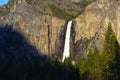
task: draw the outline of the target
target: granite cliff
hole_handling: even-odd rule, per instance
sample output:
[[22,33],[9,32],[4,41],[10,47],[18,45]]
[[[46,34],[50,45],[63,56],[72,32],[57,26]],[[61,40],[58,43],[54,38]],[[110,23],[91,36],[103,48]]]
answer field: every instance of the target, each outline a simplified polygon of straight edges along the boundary
[[[1,7],[0,8],[0,25],[2,26],[6,26],[8,25],[13,26],[13,30],[17,30],[21,32],[26,38],[30,43],[36,47],[38,51],[49,56],[53,54],[53,53],[57,53],[62,54],[61,51],[59,51],[62,47],[64,42],[64,38],[66,29],[65,24],[66,26],[66,20],[68,20],[73,19],[74,21],[72,32],[71,42],[72,48],[71,53],[77,55],[77,57],[86,57],[87,51],[90,48],[94,45],[96,44],[100,51],[102,51],[102,46],[104,39],[104,35],[107,28],[109,22],[112,24],[113,28],[119,42],[120,42],[120,2],[115,0],[101,0],[95,1],[89,4],[85,9],[86,10],[82,9],[88,4],[88,3],[84,5],[84,7],[81,7],[78,3],[76,8],[75,3],[73,6],[75,7],[70,7],[70,9],[68,8],[72,3],[67,4],[68,7],[63,6],[68,11],[63,14],[66,15],[70,15],[65,19],[61,18],[61,16],[53,12],[51,10],[49,7],[51,7],[51,3],[55,2],[57,3],[54,5],[52,3],[52,8],[56,7],[56,4],[57,4],[61,4],[56,1],[60,1],[58,0],[44,0],[46,1],[39,0],[40,4],[39,5],[35,3],[37,2],[38,3],[38,0],[10,0],[10,1],[8,4]],[[67,13],[70,11],[72,11],[72,9],[78,9],[74,11],[76,13],[72,13],[72,12],[69,14]],[[64,12],[61,8],[60,10],[59,8],[60,12]],[[85,11],[81,14],[79,13],[84,10]],[[71,17],[70,18],[71,15],[76,15]],[[78,13],[80,14],[78,17]],[[49,5],[50,3],[50,6],[46,6]]]
[[[33,45],[42,53],[46,53],[48,56],[48,53],[53,52],[54,47],[56,38],[59,33],[60,27],[64,24],[64,20],[61,20],[54,17],[48,15],[44,15],[44,14],[40,12],[35,10],[30,4],[29,6],[25,0],[18,0],[17,2],[17,0],[13,2],[8,5],[1,7],[5,9],[4,10],[8,11],[7,13],[1,14],[0,19],[0,24],[4,26],[7,24],[8,25],[14,26],[13,27],[14,30],[19,30],[24,36],[25,34],[25,36],[29,42]],[[13,4],[15,5],[10,5]],[[50,49],[47,48],[49,47]]]
[[105,37],[105,33],[109,23],[111,23],[112,27],[119,42],[120,44],[120,2],[115,0],[100,0],[96,1],[88,5],[85,10],[84,13],[83,13],[76,18],[77,25],[76,28],[77,31],[76,40],[80,38],[80,37],[82,38],[86,38],[91,40],[91,42],[90,42],[88,47],[90,47],[88,48],[92,47],[92,45],[96,44],[99,50],[102,51],[104,38]]

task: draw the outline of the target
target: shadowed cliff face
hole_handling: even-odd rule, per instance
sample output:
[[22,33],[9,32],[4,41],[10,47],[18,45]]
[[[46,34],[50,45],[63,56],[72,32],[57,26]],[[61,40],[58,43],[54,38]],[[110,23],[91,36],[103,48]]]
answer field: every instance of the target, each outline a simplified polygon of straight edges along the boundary
[[[66,33],[68,21],[67,21],[60,32],[58,33],[60,33],[57,38],[55,44],[55,52],[52,56],[52,57],[56,57],[60,60],[61,60],[63,56],[63,52],[64,48],[65,40]],[[76,35],[75,31],[75,27],[76,23],[74,20],[72,23],[70,35],[70,55],[73,59],[75,55],[75,33]]]
[[51,56],[53,57],[57,57],[60,61],[62,59],[63,55],[64,54],[62,54],[64,49],[65,37],[66,33],[67,25],[68,22],[66,22],[64,26],[62,28],[59,35],[58,36],[55,43],[55,53]]
[[45,56],[46,55],[43,55],[37,51],[37,49],[29,43],[26,39],[20,32],[15,29],[14,30],[11,26],[5,25],[7,26],[3,27],[1,25],[0,30],[0,63],[5,62],[7,62],[12,61],[10,62],[17,60],[22,60],[23,62],[34,63],[34,57],[37,57],[41,59],[43,58],[44,60]]
[[79,80],[79,69],[77,69],[73,66],[71,64],[71,66],[69,69],[67,66],[61,65],[58,61],[54,62],[49,60],[46,56],[41,54],[35,47],[31,45],[25,37],[17,30],[12,28],[14,27],[7,25],[5,26],[0,26],[0,80],[59,80],[66,79],[73,80],[75,77],[75,80]]
[[[40,67],[44,65],[46,60],[47,60],[47,57],[38,52],[38,50],[27,41],[27,39],[17,30],[12,28],[14,27],[7,25],[5,26],[0,26],[0,80],[23,80],[23,79],[27,80],[29,74],[30,64],[31,66],[37,64],[40,66]],[[33,77],[35,76],[30,75]],[[26,74],[26,78],[25,76]],[[28,79],[29,80],[31,79]]]

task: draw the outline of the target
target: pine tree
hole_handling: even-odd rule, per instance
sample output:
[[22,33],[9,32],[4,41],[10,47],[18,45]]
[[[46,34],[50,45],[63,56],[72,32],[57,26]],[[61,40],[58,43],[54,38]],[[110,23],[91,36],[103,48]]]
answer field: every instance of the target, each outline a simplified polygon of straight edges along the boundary
[[114,32],[113,32],[111,24],[109,22],[108,28],[106,32],[104,44],[104,53],[108,55],[111,59],[112,60],[112,62],[115,57],[115,47],[116,49],[115,45],[116,47],[115,43],[116,39]]
[[111,78],[112,80],[116,80],[118,77],[118,72],[120,71],[118,71],[120,68],[118,70],[119,62],[119,57],[120,59],[119,52],[119,44],[117,40],[114,32],[113,32],[111,24],[109,23],[107,31],[105,36],[104,47],[104,52],[108,57],[108,59],[109,69],[107,69],[106,74],[106,78]]
[[90,52],[87,57],[87,59],[78,60],[76,63],[76,67],[77,65],[80,69],[81,77],[82,80],[86,79],[84,80],[104,80],[102,79],[102,75],[103,69],[105,69],[107,65],[106,55],[100,53],[96,46],[94,46],[92,51],[91,49]]

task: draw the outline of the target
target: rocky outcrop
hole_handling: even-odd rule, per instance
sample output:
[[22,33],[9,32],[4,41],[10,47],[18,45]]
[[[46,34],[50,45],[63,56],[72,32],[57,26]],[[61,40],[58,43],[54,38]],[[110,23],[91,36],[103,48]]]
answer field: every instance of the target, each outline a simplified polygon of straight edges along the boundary
[[[6,5],[0,8],[0,25],[5,26],[6,24],[12,26],[13,26],[13,30],[17,30],[21,32],[29,42],[37,48],[39,52],[40,52],[49,56],[53,54],[54,53],[61,58],[64,44],[66,27],[65,21],[57,18],[49,14],[47,14],[49,11],[49,9],[45,10],[47,8],[42,8],[46,6],[47,5],[42,6],[42,3],[39,6],[39,7],[34,6],[34,3],[29,2],[27,2],[31,0],[10,0],[10,2]],[[87,50],[93,46],[95,44],[96,44],[99,50],[102,51],[102,47],[104,39],[105,32],[107,28],[109,22],[110,22],[116,35],[119,42],[120,44],[120,2],[115,0],[98,0],[94,2],[87,6],[84,12],[76,18],[72,28],[71,37],[71,56],[77,55],[75,56],[83,58],[87,56]],[[44,4],[45,1],[40,0]],[[33,0],[37,2],[38,0]],[[77,1],[79,0],[75,0]]]
[[13,26],[13,29],[16,30],[20,31],[32,45],[34,45],[39,51],[40,52],[44,54],[49,55],[49,54],[54,52],[55,50],[55,43],[57,35],[58,35],[61,28],[65,21],[63,20],[58,19],[54,17],[48,15],[44,15],[44,14],[35,10],[34,7],[26,3],[25,0],[23,0],[17,1],[17,0],[13,3],[10,3],[14,5],[11,6],[10,4],[3,7],[6,9],[8,8],[8,13],[5,14],[0,16],[0,24],[3,26],[8,25]]
[[99,0],[97,1],[96,1],[87,6],[83,14],[79,15],[76,19],[77,24],[76,29],[77,32],[76,35],[77,33],[76,37],[76,41],[78,41],[80,39],[86,38],[90,40],[92,41],[90,42],[88,47],[90,48],[95,43],[100,51],[102,51],[102,48],[105,35],[106,30],[108,26],[108,23],[111,23],[113,29],[116,35],[119,42],[120,44],[120,2],[115,0]]

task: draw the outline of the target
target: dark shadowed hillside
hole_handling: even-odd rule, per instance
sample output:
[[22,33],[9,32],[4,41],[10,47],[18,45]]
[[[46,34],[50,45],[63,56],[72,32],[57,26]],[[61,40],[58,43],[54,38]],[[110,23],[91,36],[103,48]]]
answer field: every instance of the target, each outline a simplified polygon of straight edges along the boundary
[[7,25],[3,27],[2,25],[0,28],[0,80],[63,80],[61,79],[68,80],[79,80],[79,72],[78,68],[76,68],[69,63],[70,67],[68,65],[59,63],[58,61],[52,61],[48,59],[47,58],[46,56],[41,54],[42,53],[38,53],[37,49],[29,43],[23,35],[18,31],[11,26]]

